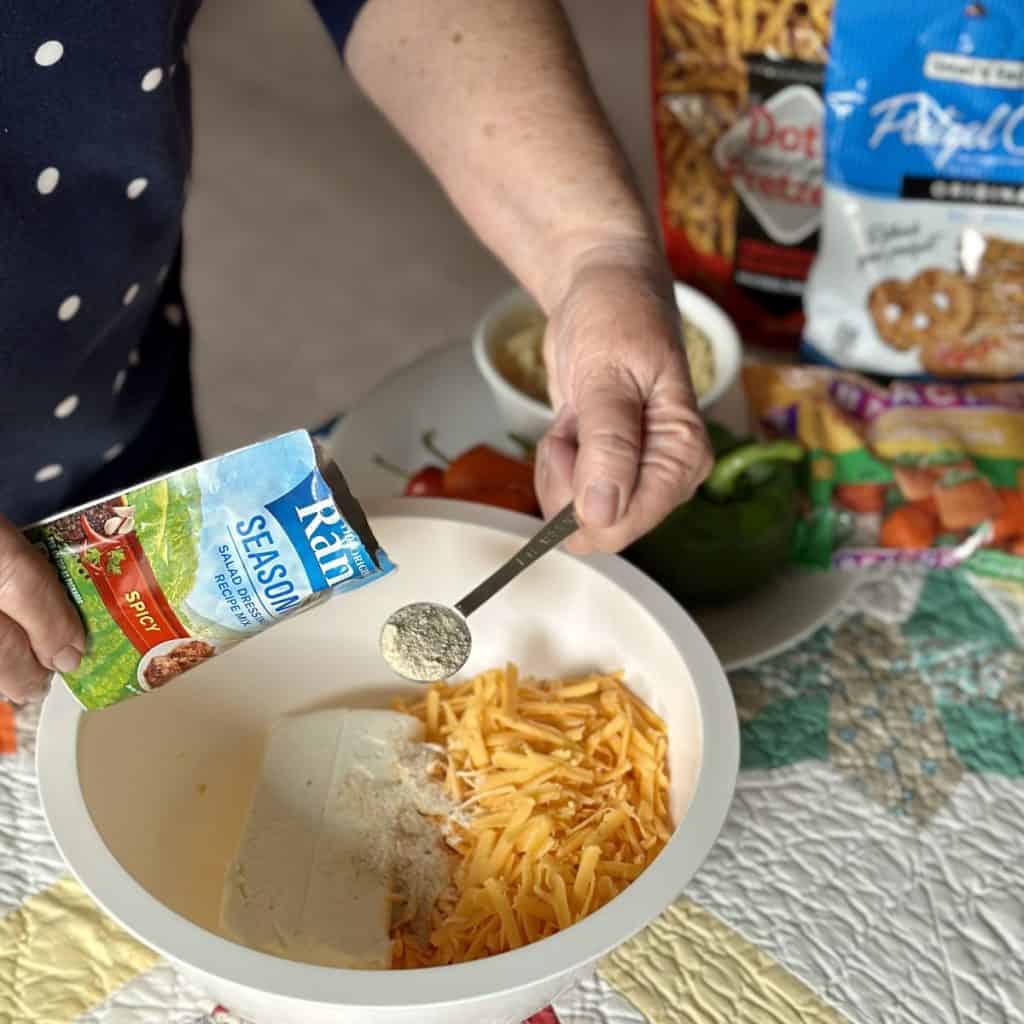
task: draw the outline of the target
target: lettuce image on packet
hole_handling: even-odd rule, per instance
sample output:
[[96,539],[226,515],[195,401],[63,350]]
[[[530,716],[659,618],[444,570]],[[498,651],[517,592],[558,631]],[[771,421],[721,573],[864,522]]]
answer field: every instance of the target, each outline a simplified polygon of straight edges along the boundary
[[26,537],[48,554],[87,627],[87,649],[79,669],[63,678],[74,695],[86,709],[98,709],[158,688],[181,673],[300,610],[380,579],[395,568],[375,539],[364,514],[335,463],[326,457],[305,431],[294,431],[163,476],[25,528]]

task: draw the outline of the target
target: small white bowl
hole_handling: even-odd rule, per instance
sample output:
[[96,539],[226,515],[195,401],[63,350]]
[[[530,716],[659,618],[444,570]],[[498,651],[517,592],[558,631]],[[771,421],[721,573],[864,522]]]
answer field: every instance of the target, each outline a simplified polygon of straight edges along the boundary
[[268,726],[280,714],[330,705],[387,706],[395,692],[423,692],[389,674],[376,646],[380,625],[391,611],[410,600],[454,600],[515,551],[537,526],[532,518],[468,503],[415,498],[367,504],[376,534],[401,569],[383,581],[324,603],[192,669],[165,687],[98,712],[84,712],[64,686],[55,686],[43,709],[37,749],[40,794],[49,826],[70,869],[103,908],[146,945],[168,957],[214,999],[256,1024],[519,1024],[590,972],[598,959],[670,906],[710,850],[726,816],[738,769],[738,727],[729,684],[711,648],[682,608],[640,572],[617,557],[579,559],[553,551],[473,616],[474,648],[467,670],[472,673],[511,659],[540,677],[621,666],[632,689],[666,720],[669,732],[670,807],[677,828],[659,857],[616,899],[578,924],[548,939],[499,956],[450,967],[402,971],[353,971],[314,966],[273,957],[232,943],[219,924],[222,881],[241,833]]
[[[473,350],[477,367],[492,393],[500,416],[507,430],[531,441],[540,440],[555,418],[551,407],[515,387],[497,369],[494,358],[499,346],[511,334],[534,323],[541,313],[537,304],[524,290],[516,288],[505,294],[488,309],[475,328],[473,335]],[[675,298],[681,315],[703,331],[709,339],[715,371],[714,383],[709,391],[699,399],[699,407],[704,410],[709,408],[728,391],[736,379],[741,365],[741,341],[734,324],[721,308],[697,290],[680,283],[675,283]]]

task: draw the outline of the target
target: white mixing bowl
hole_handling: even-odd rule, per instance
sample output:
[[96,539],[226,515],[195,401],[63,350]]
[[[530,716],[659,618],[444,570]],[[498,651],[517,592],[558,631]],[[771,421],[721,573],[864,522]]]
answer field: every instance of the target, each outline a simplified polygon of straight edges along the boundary
[[670,730],[671,809],[678,828],[657,861],[619,897],[587,919],[556,936],[498,957],[446,968],[383,972],[336,970],[283,960],[236,945],[219,932],[218,913],[222,880],[242,827],[268,723],[283,712],[342,703],[377,707],[408,688],[390,678],[377,653],[378,628],[389,611],[413,599],[456,600],[515,550],[537,526],[533,519],[487,507],[423,499],[400,499],[366,506],[379,538],[401,568],[386,580],[287,621],[159,690],[99,712],[84,713],[63,686],[55,686],[43,710],[38,749],[40,790],[50,827],[70,868],[100,905],[141,941],[174,961],[215,999],[256,1024],[518,1024],[589,972],[601,956],[645,926],[674,900],[715,842],[730,802],[738,766],[738,727],[728,683],[712,650],[687,615],[657,586],[618,558],[578,560],[557,551],[541,561],[473,616],[474,649],[468,672],[515,660],[527,674],[569,673],[623,667],[630,686],[666,719]]
[[[492,393],[499,415],[507,430],[531,441],[539,441],[555,419],[551,406],[516,388],[496,367],[495,358],[500,346],[512,334],[533,324],[541,314],[539,307],[527,292],[517,288],[511,290],[490,306],[475,327],[473,338],[474,357],[478,370]],[[742,346],[738,332],[728,315],[710,299],[692,287],[676,282],[674,286],[675,299],[681,315],[705,333],[708,340],[714,364],[714,380],[712,386],[697,402],[702,411],[708,409],[724,396],[736,381],[742,361]]]

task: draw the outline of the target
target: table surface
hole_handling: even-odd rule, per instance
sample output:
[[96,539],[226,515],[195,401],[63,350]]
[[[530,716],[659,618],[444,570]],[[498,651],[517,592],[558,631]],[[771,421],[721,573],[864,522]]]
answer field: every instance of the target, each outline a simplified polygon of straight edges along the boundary
[[[866,578],[828,623],[797,647],[731,677],[742,727],[742,769],[730,817],[718,844],[681,899],[650,928],[605,959],[594,979],[561,998],[543,1024],[697,1024],[921,1021],[929,1024],[1024,1021],[1024,650],[1021,646],[1024,604],[1019,590],[957,572]],[[35,708],[9,712],[0,743],[0,1022],[138,1024],[231,1021],[157,958],[111,923],[68,876],[42,818],[34,784]]]
[[[593,978],[564,996],[535,1024],[779,1024],[1024,1022],[1024,589],[955,572],[907,572],[866,577],[825,625],[797,646],[730,677],[741,723],[741,772],[731,813],[716,848],[678,902],[646,931],[607,957]],[[0,707],[0,1024],[235,1024],[235,1020],[107,918],[69,875],[48,833],[35,789],[34,754],[38,709]]]

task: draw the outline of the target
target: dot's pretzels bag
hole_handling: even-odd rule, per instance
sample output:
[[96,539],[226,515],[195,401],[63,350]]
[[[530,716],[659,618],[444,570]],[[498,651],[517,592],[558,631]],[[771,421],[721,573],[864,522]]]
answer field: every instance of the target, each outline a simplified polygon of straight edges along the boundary
[[391,572],[395,567],[380,547],[338,467],[320,451],[306,431],[296,431],[197,464],[30,526],[24,532],[53,562],[87,629],[87,649],[79,669],[63,678],[82,706],[93,710],[156,689],[188,669],[333,594],[350,592]]
[[831,30],[832,0],[650,0],[652,97],[660,189],[660,214],[666,249],[677,277],[711,294],[733,317],[746,340],[796,350],[803,322],[801,303],[805,283],[818,243],[821,212],[824,102],[821,96]]

